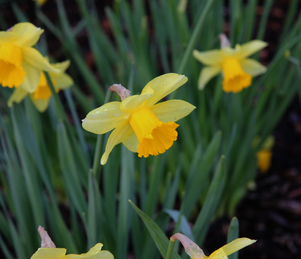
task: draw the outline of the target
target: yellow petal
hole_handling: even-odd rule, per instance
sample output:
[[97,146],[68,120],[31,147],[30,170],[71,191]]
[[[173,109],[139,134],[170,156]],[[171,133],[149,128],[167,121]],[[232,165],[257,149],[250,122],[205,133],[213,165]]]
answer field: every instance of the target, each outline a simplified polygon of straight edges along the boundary
[[117,127],[126,120],[127,120],[129,116],[130,115],[120,110],[120,102],[115,101],[117,102],[113,102],[107,103],[100,107],[89,112],[85,119],[82,122],[82,127],[86,130],[90,132],[92,132],[96,134],[103,134],[110,131],[115,128]]
[[98,243],[88,251],[85,255],[87,256],[94,255],[100,252],[103,246],[103,245],[102,243]]
[[138,148],[139,142],[137,137],[135,133],[134,132],[128,137],[130,138],[128,138],[122,142],[126,147],[127,148],[132,152],[136,153]]
[[13,43],[15,41],[16,37],[16,35],[10,31],[9,32],[5,31],[0,31],[0,44],[5,43]]
[[256,242],[256,240],[254,240],[247,238],[239,238],[225,245],[221,248],[219,249],[223,249],[225,253],[227,256],[239,250]]
[[15,33],[16,37],[15,44],[22,47],[30,47],[36,44],[44,30],[33,25],[33,24],[26,22],[22,23],[19,23],[15,25],[12,29],[12,32]]
[[78,255],[73,254],[67,255],[63,258],[66,259],[114,259],[113,255],[110,252],[106,251],[101,251],[101,249],[103,245],[100,243],[98,243],[86,253],[85,253]]
[[105,152],[102,157],[101,160],[101,164],[103,165],[106,163],[109,156],[109,155],[114,147],[116,145],[124,141],[129,137],[130,137],[133,132],[133,131],[128,121],[124,121],[126,122],[121,123],[110,135],[106,145]]
[[73,81],[71,77],[67,74],[63,73],[51,73],[50,71],[50,76],[56,83],[55,88],[61,90],[67,89],[68,88],[73,85]]
[[211,254],[210,255],[208,258],[209,259],[228,259],[228,258],[226,254],[222,248],[219,249],[215,251]]
[[222,54],[220,50],[215,50],[200,52],[196,50],[194,50],[193,53],[194,58],[206,65],[213,66],[218,66],[223,60]]
[[40,79],[41,74],[41,70],[23,61],[23,62],[22,66],[26,74],[25,75],[23,83],[22,82],[21,86],[25,91],[32,93],[38,86]]
[[146,107],[150,107],[169,94],[177,89],[184,84],[188,80],[186,76],[173,73],[170,73],[159,76],[152,80],[146,85],[142,91],[142,94],[147,93],[152,89],[155,93],[148,99],[146,103]]
[[70,65],[70,60],[66,60],[66,61],[58,63],[52,64],[52,66],[58,69],[62,72],[65,72]]
[[199,90],[203,90],[205,86],[210,80],[211,79],[215,76],[221,72],[221,68],[219,67],[206,67],[202,69],[200,75],[199,74],[198,84],[198,88]]
[[267,43],[259,40],[254,40],[240,46],[238,55],[236,56],[240,59],[246,58],[247,57],[264,48],[268,45]]
[[47,59],[42,56],[40,52],[33,48],[29,47],[24,47],[23,50],[23,56],[25,61],[32,66],[44,71],[47,71],[57,73],[61,72],[60,70],[54,67],[49,63]]
[[254,77],[264,73],[266,72],[267,68],[259,63],[258,61],[251,59],[244,59],[240,61],[241,66],[244,71],[245,72],[249,74]]
[[66,250],[65,248],[40,248],[32,255],[31,259],[61,259],[65,258]]
[[187,102],[180,100],[169,100],[155,105],[150,108],[153,113],[157,116],[159,120],[166,123],[169,122],[175,122],[191,113],[196,107]]
[[154,91],[153,90],[146,93],[142,93],[141,95],[134,95],[126,98],[121,102],[120,109],[125,112],[129,113],[134,111],[140,108],[145,104],[146,100],[150,98],[153,95]]
[[46,99],[36,99],[31,96],[31,99],[35,106],[39,112],[43,112],[48,108],[50,100],[50,98]]
[[23,89],[20,87],[19,87],[15,89],[13,93],[10,97],[8,101],[8,106],[11,107],[12,107],[14,102],[19,103],[28,95],[28,92]]
[[223,59],[231,57],[235,57],[237,56],[239,51],[238,52],[238,48],[241,46],[237,45],[235,49],[234,49],[230,47],[225,47],[221,49],[221,54],[223,58]]

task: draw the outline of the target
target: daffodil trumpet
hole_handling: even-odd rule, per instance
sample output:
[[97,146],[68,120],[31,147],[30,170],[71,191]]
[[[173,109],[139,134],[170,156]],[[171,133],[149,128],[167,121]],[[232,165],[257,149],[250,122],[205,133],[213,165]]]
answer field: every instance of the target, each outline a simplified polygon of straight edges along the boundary
[[186,236],[180,233],[176,233],[170,238],[171,242],[175,242],[175,240],[176,240],[180,241],[183,246],[184,246],[185,252],[189,255],[191,259],[202,259],[206,258],[211,259],[227,259],[229,254],[230,255],[243,248],[252,244],[256,242],[256,240],[254,240],[247,238],[238,238],[231,242],[218,249],[212,253],[208,256],[206,256],[201,248]]
[[56,73],[61,71],[49,64],[48,60],[41,55],[40,52],[33,48],[32,46],[36,44],[43,32],[43,30],[30,23],[25,22],[17,24],[7,31],[0,31],[0,84],[4,87],[21,87],[26,91],[31,93],[35,91],[39,83],[41,70]]
[[266,67],[262,65],[256,60],[248,58],[247,57],[267,46],[267,43],[259,40],[254,40],[242,45],[236,44],[234,49],[230,47],[230,43],[226,36],[223,33],[220,37],[221,41],[221,50],[213,50],[201,52],[194,50],[193,55],[195,58],[206,66],[201,70],[198,82],[198,87],[201,91],[209,81],[212,78],[220,73],[224,74],[223,75],[222,89],[226,92],[237,93],[250,86],[252,81],[252,77],[257,76],[266,72]]
[[189,114],[195,107],[187,102],[180,100],[171,100],[163,102],[157,104],[157,102],[187,82],[187,77],[174,73],[170,73],[158,77],[149,82],[143,89],[140,95],[129,96],[129,93],[123,90],[121,85],[115,85],[115,90],[126,94],[121,102],[117,101],[107,103],[100,107],[90,112],[82,122],[82,125],[85,130],[98,134],[103,134],[113,130],[108,140],[105,151],[101,159],[101,164],[104,165],[107,161],[109,155],[115,145],[122,143],[132,152],[137,152],[139,157],[147,157],[150,155],[157,155],[163,153],[172,146],[178,135],[176,129],[179,125],[175,122]]

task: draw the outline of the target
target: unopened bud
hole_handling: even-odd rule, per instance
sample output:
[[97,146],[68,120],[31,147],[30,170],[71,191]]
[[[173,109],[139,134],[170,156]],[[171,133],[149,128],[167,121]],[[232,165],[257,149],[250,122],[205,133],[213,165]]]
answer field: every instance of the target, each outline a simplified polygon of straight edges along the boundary
[[122,101],[126,98],[130,96],[131,96],[131,91],[130,91],[124,87],[120,84],[114,84],[108,88],[112,92],[116,92],[120,97]]

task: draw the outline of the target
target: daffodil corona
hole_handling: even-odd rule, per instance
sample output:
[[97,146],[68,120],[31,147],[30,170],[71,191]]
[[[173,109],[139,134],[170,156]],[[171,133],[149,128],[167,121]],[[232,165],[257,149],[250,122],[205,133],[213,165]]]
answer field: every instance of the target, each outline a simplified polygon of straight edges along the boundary
[[31,47],[35,45],[43,31],[42,29],[36,27],[30,23],[18,23],[9,30],[0,32],[0,84],[4,87],[17,87],[21,86],[25,91],[32,92],[37,88],[39,82],[41,70],[53,72],[59,72],[59,70],[50,65],[48,61],[35,49]]
[[[36,107],[40,112],[44,112],[47,108],[49,104],[50,98],[52,94],[50,89],[47,83],[46,77],[42,71],[40,71],[40,76],[38,85],[34,92],[32,93],[29,92],[20,87],[15,89],[15,90],[11,96],[8,101],[8,106],[11,107],[14,102],[19,103],[27,96],[29,95],[32,101]],[[52,83],[55,88],[56,92],[59,92],[59,90],[63,90],[69,87],[74,83],[71,77],[65,73],[64,73],[70,64],[69,60],[59,63],[53,64],[52,66],[60,71],[59,73],[48,72]]]
[[170,73],[158,77],[149,82],[143,89],[141,94],[130,96],[119,102],[110,102],[90,112],[83,121],[82,126],[88,131],[98,134],[103,134],[114,129],[108,140],[105,151],[101,159],[101,164],[106,164],[108,157],[114,146],[122,142],[131,152],[138,152],[139,157],[147,157],[150,155],[156,155],[161,154],[171,147],[173,143],[177,138],[178,134],[176,129],[179,125],[174,122],[189,114],[195,107],[187,102],[180,100],[171,100],[156,104],[160,100],[181,86],[188,80],[186,76]]
[[246,58],[249,56],[267,46],[267,43],[259,40],[254,40],[242,45],[237,44],[234,50],[227,44],[219,50],[215,50],[200,52],[194,49],[193,55],[196,59],[208,67],[203,68],[200,74],[198,84],[199,89],[203,89],[211,78],[222,72],[223,74],[223,80],[222,84],[224,92],[231,92],[236,93],[251,85],[252,78],[266,72],[266,68],[258,62],[252,59]]

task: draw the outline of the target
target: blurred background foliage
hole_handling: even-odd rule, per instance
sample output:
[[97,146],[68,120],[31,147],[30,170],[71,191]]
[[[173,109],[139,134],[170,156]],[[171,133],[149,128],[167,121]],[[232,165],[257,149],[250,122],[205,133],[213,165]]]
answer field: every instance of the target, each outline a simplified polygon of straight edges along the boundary
[[[201,246],[213,219],[225,215],[233,216],[237,205],[252,184],[257,172],[256,154],[270,135],[298,89],[300,94],[300,82],[294,64],[288,61],[288,56],[299,57],[301,53],[301,21],[299,17],[297,0],[290,1],[278,42],[270,42],[266,34],[266,24],[274,1],[198,0],[103,1],[81,0],[72,1],[50,0],[44,5],[40,6],[31,1],[2,1],[0,3],[0,30],[6,30],[18,22],[29,21],[45,30],[36,47],[53,61],[71,60],[71,65],[68,71],[74,81],[74,86],[54,96],[47,111],[40,115],[28,98],[24,102],[10,109],[5,105],[12,90],[1,87],[0,106],[0,184],[1,188],[0,205],[0,244],[3,255],[7,258],[29,258],[40,245],[36,226],[43,225],[58,247],[66,247],[69,253],[85,252],[97,242],[102,242],[105,249],[111,251],[117,259],[122,259],[133,253],[137,258],[158,258],[158,252],[147,230],[142,225],[129,203],[129,199],[156,222],[162,230],[171,234],[180,231]],[[111,95],[106,92],[111,84],[120,83],[136,94],[154,77],[169,72],[185,74],[190,80],[171,97],[185,100],[198,107],[193,113],[180,121],[178,141],[165,153],[156,157],[139,158],[121,145],[115,147],[106,165],[99,166],[99,154],[103,153],[108,134],[98,137],[83,130],[80,122],[88,112],[109,100],[120,100],[116,94]],[[221,75],[213,78],[202,92],[197,89],[197,81],[202,65],[192,57],[192,49],[203,51],[220,48],[219,33],[227,34],[233,47],[255,39],[266,40],[269,44],[268,48],[252,56],[269,68],[264,75],[254,78],[250,87],[237,94],[226,94],[221,89]],[[177,222],[171,231],[171,221]]]

